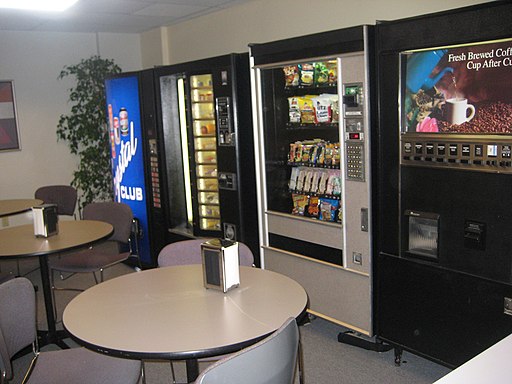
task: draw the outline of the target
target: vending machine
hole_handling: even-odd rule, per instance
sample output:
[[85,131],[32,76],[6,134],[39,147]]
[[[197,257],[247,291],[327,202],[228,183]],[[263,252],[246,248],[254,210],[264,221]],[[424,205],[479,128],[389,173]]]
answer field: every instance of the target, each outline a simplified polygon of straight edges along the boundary
[[195,237],[222,238],[245,243],[254,253],[256,266],[259,264],[258,230],[256,208],[255,165],[252,127],[248,54],[230,54],[222,56],[157,68],[154,69],[159,133],[162,139],[165,160],[162,168],[166,179],[167,202],[166,215],[169,242]]
[[134,215],[133,234],[131,241],[131,251],[137,258],[136,265],[143,268],[155,266],[158,253],[166,243],[167,230],[165,221],[166,191],[163,187],[163,180],[160,172],[162,160],[160,153],[160,140],[156,127],[156,113],[152,70],[136,72],[128,72],[108,78],[105,82],[108,123],[110,135],[114,196],[114,200],[129,205]]
[[373,334],[372,311],[372,259],[371,142],[373,115],[373,30],[370,25],[344,29],[267,43],[250,45],[253,98],[253,112],[258,192],[259,232],[263,267],[289,276],[302,284],[308,293],[311,313],[342,325],[368,336]]
[[398,364],[402,348],[450,366],[458,366],[512,332],[512,206],[509,202],[512,191],[512,23],[512,5],[508,2],[493,2],[482,5],[408,19],[377,24],[379,83],[379,126],[377,190],[378,219],[376,232],[376,331],[378,336],[396,347]]

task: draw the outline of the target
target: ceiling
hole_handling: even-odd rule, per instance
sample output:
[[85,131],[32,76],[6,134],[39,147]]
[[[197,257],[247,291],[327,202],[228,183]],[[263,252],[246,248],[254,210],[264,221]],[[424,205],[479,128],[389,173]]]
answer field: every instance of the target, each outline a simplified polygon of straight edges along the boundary
[[79,0],[76,4],[62,13],[38,12],[4,9],[0,9],[0,30],[25,31],[91,32],[134,33],[139,33],[159,27],[171,25],[253,0]]

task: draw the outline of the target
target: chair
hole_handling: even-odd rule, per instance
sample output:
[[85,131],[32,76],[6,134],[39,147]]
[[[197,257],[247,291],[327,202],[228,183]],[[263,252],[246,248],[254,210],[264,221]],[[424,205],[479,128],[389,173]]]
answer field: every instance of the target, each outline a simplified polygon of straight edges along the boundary
[[45,186],[38,188],[35,192],[35,198],[42,200],[46,204],[57,204],[57,215],[75,216],[75,211],[77,200],[77,191],[74,187],[65,185],[53,185],[49,186]]
[[289,318],[280,328],[268,337],[253,345],[218,361],[205,369],[198,377],[194,383],[198,384],[293,384],[296,370],[299,342],[299,333],[297,324],[294,318]]
[[[194,264],[202,264],[201,253],[201,244],[209,239],[195,239],[193,240],[187,240],[175,242],[167,245],[161,250],[158,256],[158,266],[160,267],[181,265]],[[254,257],[248,246],[243,243],[239,242],[239,251],[240,265],[245,266],[254,266]]]
[[74,384],[85,383],[122,384],[137,383],[141,375],[141,362],[137,360],[122,359],[104,355],[82,348],[75,348],[53,351],[40,352],[38,348],[36,326],[36,299],[33,285],[27,278],[19,277],[0,284],[0,348],[0,383],[5,383],[13,378],[13,372],[11,360],[16,353],[32,344],[34,356],[23,382],[29,384],[59,383]]
[[[131,232],[132,227],[133,215],[130,207],[124,203],[110,202],[100,202],[87,204],[83,210],[83,220],[96,220],[110,223],[114,228],[114,233],[106,242],[114,243],[115,251],[110,251],[106,249],[102,245],[63,255],[59,258],[50,260],[49,265],[52,290],[68,290],[81,291],[81,289],[63,288],[56,288],[54,281],[54,271],[70,273],[93,273],[96,284],[104,280],[103,270],[109,267],[127,260],[130,255],[130,251],[122,252],[121,250],[123,246],[127,246]],[[96,274],[99,270],[100,274],[100,280],[98,281]]]

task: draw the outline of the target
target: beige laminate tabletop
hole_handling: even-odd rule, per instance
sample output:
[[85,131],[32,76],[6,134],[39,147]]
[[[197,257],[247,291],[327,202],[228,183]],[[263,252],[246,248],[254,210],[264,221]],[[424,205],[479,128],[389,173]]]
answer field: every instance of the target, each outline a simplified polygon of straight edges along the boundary
[[107,238],[113,233],[113,227],[108,223],[90,220],[72,220],[59,222],[59,233],[47,238],[34,236],[34,224],[28,224],[0,229],[0,258],[38,257],[39,261],[45,305],[48,331],[41,343],[61,343],[56,328],[53,310],[52,295],[49,275],[48,260],[48,255],[87,246]]
[[289,317],[297,318],[305,313],[308,301],[306,291],[294,280],[274,272],[256,268],[240,267],[241,286],[225,293],[212,289],[205,289],[203,285],[202,265],[187,265],[152,269],[126,275],[104,282],[85,291],[72,300],[65,309],[63,316],[64,327],[82,344],[97,351],[115,355],[136,358],[190,359],[229,353],[251,344],[276,330]]
[[71,220],[67,221],[59,221],[59,234],[46,238],[34,236],[34,226],[31,224],[9,227],[0,230],[0,257],[29,257],[33,256],[46,255],[85,246],[102,239],[106,238],[112,234],[113,230],[112,225],[101,221],[85,220]]
[[43,201],[38,199],[10,199],[8,200],[0,200],[0,217],[21,213],[27,211],[31,209],[31,207],[39,205],[43,203]]

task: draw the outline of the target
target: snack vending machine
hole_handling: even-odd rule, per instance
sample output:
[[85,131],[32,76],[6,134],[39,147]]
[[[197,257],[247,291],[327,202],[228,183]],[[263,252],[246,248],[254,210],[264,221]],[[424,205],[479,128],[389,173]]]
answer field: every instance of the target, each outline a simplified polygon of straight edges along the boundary
[[134,220],[131,249],[138,257],[138,267],[155,267],[157,254],[166,243],[166,227],[164,209],[166,202],[166,191],[162,188],[161,161],[159,146],[160,141],[156,128],[153,77],[152,69],[144,71],[123,73],[106,79],[105,83],[108,123],[110,136],[114,194],[114,201],[125,203],[132,209]]
[[254,174],[254,152],[252,128],[248,54],[230,54],[208,59],[162,67],[155,69],[155,79],[159,129],[162,135],[165,158],[166,189],[168,194],[168,201],[166,214],[170,242],[192,237],[224,238],[233,241],[241,241],[250,247],[259,266],[257,230],[256,193]]
[[512,207],[509,202],[512,191],[512,29],[511,3],[495,2],[452,11],[377,24],[379,77],[379,139],[378,216],[376,250],[376,331],[379,338],[396,346],[398,364],[403,348],[450,366],[460,365],[512,332]]
[[253,111],[257,165],[259,228],[262,264],[266,268],[289,276],[303,285],[308,293],[311,313],[343,325],[369,336],[373,335],[372,314],[372,270],[371,247],[372,224],[371,185],[371,135],[373,90],[372,53],[373,29],[369,26],[361,26],[262,44],[250,44],[253,91]]

